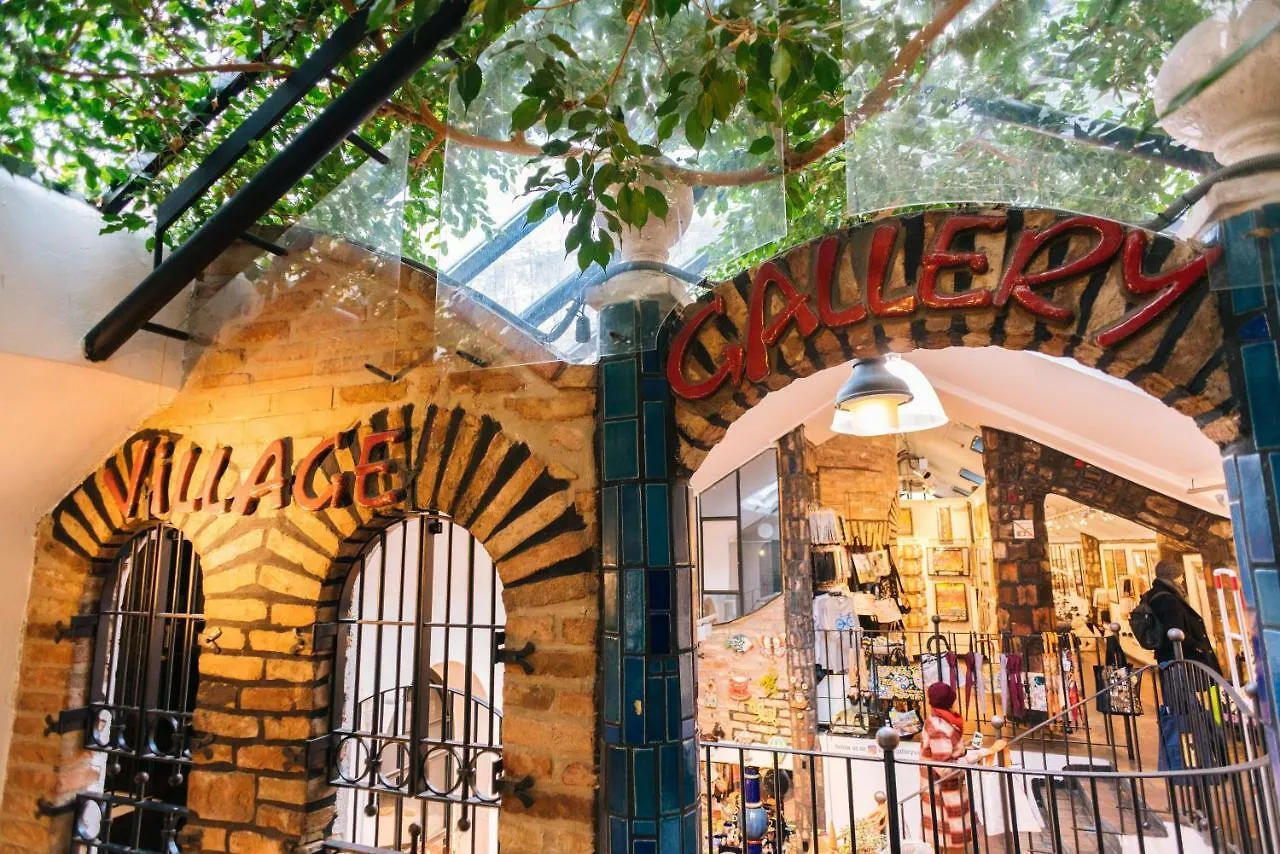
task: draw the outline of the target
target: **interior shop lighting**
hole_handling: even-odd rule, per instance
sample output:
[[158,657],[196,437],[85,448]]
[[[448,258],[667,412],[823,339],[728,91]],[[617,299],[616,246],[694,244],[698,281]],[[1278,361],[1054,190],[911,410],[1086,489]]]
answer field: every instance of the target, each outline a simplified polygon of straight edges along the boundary
[[948,420],[935,391],[924,375],[918,368],[895,353],[884,356],[855,360],[849,377],[836,395],[832,428],[834,432],[863,437],[922,431],[945,425]]

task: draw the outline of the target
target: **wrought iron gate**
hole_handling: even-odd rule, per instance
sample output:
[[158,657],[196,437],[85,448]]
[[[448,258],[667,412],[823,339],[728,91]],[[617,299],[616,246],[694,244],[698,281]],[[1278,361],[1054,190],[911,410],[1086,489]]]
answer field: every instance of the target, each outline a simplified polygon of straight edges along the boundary
[[324,742],[330,782],[338,788],[337,817],[327,845],[332,850],[496,852],[500,793],[504,614],[501,599],[501,585],[491,560],[473,537],[446,517],[424,513],[402,521],[380,533],[356,560],[343,591],[334,623],[317,627],[317,644],[333,639],[332,730]]
[[106,577],[99,613],[77,616],[69,627],[59,627],[59,636],[95,637],[93,674],[88,706],[62,712],[57,720],[49,720],[49,730],[67,732],[83,728],[86,748],[101,754],[102,792],[80,794],[69,806],[74,812],[71,851],[173,854],[179,850],[177,836],[186,821],[187,773],[191,762],[192,716],[197,693],[200,635],[204,625],[200,562],[191,544],[175,529],[162,525],[138,535],[123,548]]

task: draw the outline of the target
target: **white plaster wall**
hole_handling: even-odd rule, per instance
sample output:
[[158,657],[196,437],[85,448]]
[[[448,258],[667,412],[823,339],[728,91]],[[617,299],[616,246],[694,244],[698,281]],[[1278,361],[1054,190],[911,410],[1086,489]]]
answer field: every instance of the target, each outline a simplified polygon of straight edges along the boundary
[[[179,380],[180,351],[176,342],[145,334],[137,335],[115,358],[94,366],[83,359],[80,342],[86,331],[148,272],[151,263],[141,236],[124,234],[100,235],[101,219],[91,207],[0,171],[0,592],[0,793],[1,797],[12,727],[16,684],[37,522],[149,414],[170,399]],[[161,320],[172,323],[182,314],[182,305],[174,305]]]

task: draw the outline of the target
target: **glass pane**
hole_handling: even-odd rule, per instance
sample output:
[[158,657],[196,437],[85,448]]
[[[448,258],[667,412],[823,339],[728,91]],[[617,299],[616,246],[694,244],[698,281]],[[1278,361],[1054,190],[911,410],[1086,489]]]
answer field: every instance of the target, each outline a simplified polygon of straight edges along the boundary
[[748,615],[781,591],[779,506],[776,451],[770,449],[751,460],[739,470],[741,498],[742,577],[741,582],[744,613]]
[[723,595],[709,594],[704,596],[704,616],[712,616],[712,622],[718,624],[731,621],[739,617],[737,597],[733,594]]
[[734,520],[705,521],[702,525],[702,577],[704,590],[719,591],[733,591],[739,589],[738,556],[738,534],[737,525]]
[[[1164,208],[1212,166],[1209,158],[1172,141],[1159,126],[1154,97],[1155,78],[1174,43],[1195,23],[1237,5],[1229,0],[1132,0],[1123,4],[1050,0],[1035,3],[973,2],[956,18],[906,79],[885,79],[896,46],[934,19],[943,5],[932,0],[842,0],[850,116],[868,115],[850,125],[847,152],[848,204],[851,215],[918,204],[972,201],[1001,202],[1079,211],[1139,224]],[[875,107],[886,89],[901,87],[883,110]]]
[[703,517],[729,517],[736,516],[737,512],[736,474],[730,474],[711,487],[703,491],[698,497],[699,514]]
[[743,520],[744,529],[762,514],[776,514],[778,509],[778,488],[776,452],[771,448],[749,461],[739,470]]

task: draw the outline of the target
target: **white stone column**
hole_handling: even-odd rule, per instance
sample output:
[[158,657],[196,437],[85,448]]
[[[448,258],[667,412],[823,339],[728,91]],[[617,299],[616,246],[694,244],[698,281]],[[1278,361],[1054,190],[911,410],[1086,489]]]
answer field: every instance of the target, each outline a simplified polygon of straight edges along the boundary
[[[1161,126],[1175,139],[1191,147],[1212,154],[1223,167],[1265,154],[1280,154],[1280,31],[1271,34],[1263,43],[1254,47],[1236,66],[1174,112],[1166,115],[1169,105],[1178,94],[1210,73],[1216,66],[1280,17],[1280,3],[1275,0],[1254,0],[1237,15],[1211,18],[1191,29],[1172,49],[1156,79],[1154,95]],[[1187,235],[1198,233],[1205,225],[1280,199],[1280,170],[1222,182],[1190,210],[1182,230]]]

